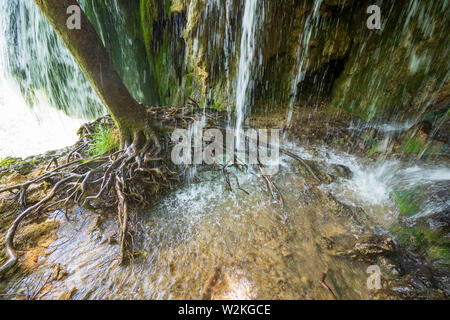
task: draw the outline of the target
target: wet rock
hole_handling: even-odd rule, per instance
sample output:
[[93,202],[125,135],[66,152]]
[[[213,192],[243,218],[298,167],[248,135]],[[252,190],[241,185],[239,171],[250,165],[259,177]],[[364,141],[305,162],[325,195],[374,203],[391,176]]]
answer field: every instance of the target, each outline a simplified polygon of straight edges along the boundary
[[203,288],[201,296],[203,300],[245,300],[256,299],[256,290],[254,287],[243,274],[236,270],[228,270],[221,267],[215,268],[210,276],[207,280]]
[[400,277],[400,267],[392,260],[386,257],[381,257],[378,259],[378,263],[377,263],[381,270],[385,278],[392,279],[396,279]]
[[336,178],[339,177],[346,179],[351,179],[353,176],[353,172],[346,166],[338,164],[336,164],[331,167],[334,172],[334,175]]
[[51,276],[52,281],[60,281],[64,280],[67,277],[68,273],[65,269],[62,268],[60,264],[57,264],[54,269]]
[[379,256],[392,254],[395,250],[395,246],[393,241],[390,237],[371,235],[365,235],[360,238],[353,246],[352,248],[345,250],[336,252],[337,255],[344,256],[361,261],[372,262]]
[[406,134],[410,137],[416,135],[427,137],[430,133],[432,129],[432,124],[428,121],[422,121],[414,125],[408,130]]
[[287,248],[283,246],[281,248],[281,252],[284,258],[285,256],[285,258],[291,256],[292,254],[292,252]]
[[68,292],[65,292],[60,295],[59,300],[72,300],[73,295],[79,290],[75,287],[73,288]]
[[[353,174],[351,170],[347,167],[343,165],[337,164],[329,164],[323,161],[310,161],[306,160],[305,162],[307,163],[315,175],[324,183],[328,184],[333,182],[340,178],[347,179],[351,179]],[[300,168],[307,178],[312,176],[310,172],[300,164]]]
[[329,250],[333,249],[334,241],[328,238],[323,236],[319,236],[317,239],[317,243],[320,247],[324,249]]
[[377,225],[373,220],[363,208],[357,206],[349,205],[337,199],[337,198],[330,194],[330,198],[334,200],[335,204],[333,212],[337,216],[347,217],[350,218],[353,225],[353,229],[361,229],[361,231],[365,229],[374,231],[380,229]]
[[420,274],[408,274],[400,278],[393,280],[386,280],[382,281],[383,289],[375,295],[379,299],[405,299],[409,300],[414,299],[447,299],[449,293],[444,283],[435,283],[438,279],[431,279]]
[[223,276],[220,268],[216,268],[206,282],[204,287],[202,291],[202,300],[211,300],[212,298],[217,285]]

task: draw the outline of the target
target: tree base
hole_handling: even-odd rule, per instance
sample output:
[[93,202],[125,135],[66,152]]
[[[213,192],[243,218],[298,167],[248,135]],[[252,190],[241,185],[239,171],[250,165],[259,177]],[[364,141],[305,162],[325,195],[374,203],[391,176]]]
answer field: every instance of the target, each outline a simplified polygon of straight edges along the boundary
[[[90,156],[89,151],[94,139],[94,132],[93,125],[99,121],[106,121],[113,125],[112,119],[108,116],[97,120],[94,124],[84,124],[77,133],[82,137],[72,150],[62,159],[53,158],[42,175],[20,184],[0,189],[0,194],[9,192],[13,195],[9,197],[8,202],[17,204],[15,211],[7,215],[18,214],[8,230],[6,237],[6,249],[9,260],[0,269],[0,276],[5,274],[18,262],[18,256],[14,246],[14,238],[19,225],[33,215],[59,209],[63,209],[68,220],[68,208],[75,206],[86,208],[103,207],[107,204],[112,204],[117,208],[120,245],[121,250],[120,259],[122,263],[126,262],[133,252],[133,238],[129,225],[132,216],[137,216],[137,211],[141,208],[152,206],[155,199],[182,182],[183,172],[178,172],[170,160],[170,153],[162,149],[160,140],[167,140],[167,137],[157,138],[152,132],[138,131],[134,133],[134,137],[130,144],[125,146],[117,152],[95,156]],[[32,186],[44,182],[52,185],[52,189],[37,203],[27,207],[27,195]]]

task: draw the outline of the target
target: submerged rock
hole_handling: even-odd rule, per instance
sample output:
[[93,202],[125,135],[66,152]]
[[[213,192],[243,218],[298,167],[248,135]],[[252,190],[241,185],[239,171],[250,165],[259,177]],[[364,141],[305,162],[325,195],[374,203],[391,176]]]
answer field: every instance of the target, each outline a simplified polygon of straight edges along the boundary
[[348,257],[362,261],[371,262],[375,261],[378,256],[387,255],[391,255],[395,250],[395,246],[393,241],[390,237],[382,236],[370,235],[366,235],[357,240],[351,248],[343,251],[337,251],[336,254],[342,256]]

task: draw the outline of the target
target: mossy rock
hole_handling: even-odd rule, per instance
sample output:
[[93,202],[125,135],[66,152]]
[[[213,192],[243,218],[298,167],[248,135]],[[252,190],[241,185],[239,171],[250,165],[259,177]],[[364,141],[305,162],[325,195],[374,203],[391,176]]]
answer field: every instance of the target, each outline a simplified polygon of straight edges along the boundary
[[[377,117],[387,117],[397,114],[406,117],[420,113],[429,106],[430,99],[443,89],[448,80],[447,71],[450,63],[447,58],[450,48],[446,45],[445,32],[438,31],[449,29],[448,20],[442,18],[448,4],[444,5],[438,1],[419,2],[411,8],[409,17],[404,15],[404,7],[392,4],[385,4],[384,12],[391,11],[390,16],[380,30],[376,31],[368,30],[364,25],[364,16],[355,17],[355,23],[361,26],[355,29],[359,33],[360,41],[355,41],[348,58],[344,70],[334,85],[332,100],[333,105],[340,107],[367,120]],[[434,33],[429,30],[423,20],[434,22]]]
[[444,263],[449,264],[449,256],[450,240],[448,237],[448,230],[440,229],[433,230],[429,228],[429,224],[424,220],[416,222],[414,226],[408,226],[405,222],[400,221],[393,226],[390,230],[399,242],[407,247],[414,252],[421,255],[427,255],[430,259],[443,261]]
[[430,257],[434,260],[440,261],[441,262],[448,266],[450,266],[450,244],[446,244],[448,245],[438,246],[433,246],[429,248],[427,252]]

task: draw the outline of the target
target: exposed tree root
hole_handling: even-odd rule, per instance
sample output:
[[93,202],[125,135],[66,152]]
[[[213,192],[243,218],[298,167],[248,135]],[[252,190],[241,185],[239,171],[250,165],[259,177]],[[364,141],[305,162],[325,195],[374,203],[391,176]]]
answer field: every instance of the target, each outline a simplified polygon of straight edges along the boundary
[[[64,208],[67,216],[67,209],[75,204],[79,206],[93,208],[95,204],[106,203],[117,205],[120,239],[121,261],[126,262],[128,251],[131,247],[129,223],[132,215],[139,208],[150,205],[155,196],[169,189],[174,185],[179,183],[183,172],[178,172],[168,164],[158,141],[147,140],[142,133],[137,133],[129,146],[110,155],[88,156],[89,144],[93,137],[91,128],[84,128],[81,143],[72,150],[65,159],[59,159],[61,163],[58,166],[58,159],[54,158],[50,162],[42,175],[20,184],[0,189],[0,194],[7,193],[13,194],[7,200],[12,203],[20,203],[14,210],[24,209],[17,216],[8,230],[6,237],[6,249],[9,260],[0,269],[0,275],[4,274],[17,263],[18,256],[14,246],[14,237],[20,224],[32,215],[58,208]],[[35,185],[45,181],[52,185],[51,191],[37,203],[27,207],[27,192]],[[56,167],[49,171],[53,163]]]
[[[133,237],[130,222],[136,220],[138,209],[153,205],[157,196],[183,181],[187,167],[175,167],[169,159],[170,153],[170,139],[163,137],[157,138],[144,132],[136,132],[131,142],[112,154],[104,154],[96,156],[89,156],[89,149],[93,141],[95,130],[92,126],[99,122],[114,126],[111,117],[107,116],[97,120],[94,124],[84,124],[77,133],[82,137],[77,144],[66,156],[59,158],[52,158],[41,175],[19,184],[0,189],[1,201],[6,201],[7,205],[3,207],[4,217],[17,214],[6,234],[6,251],[9,259],[0,269],[0,276],[5,274],[18,262],[18,255],[14,246],[14,238],[21,223],[32,216],[57,209],[63,209],[68,220],[68,209],[74,205],[87,208],[116,206],[117,210],[121,262],[126,262],[133,254]],[[207,114],[199,108],[194,100],[188,108],[147,108],[147,114],[151,120],[165,126],[178,126],[185,127],[197,118],[195,114],[199,111],[217,127],[224,115],[217,114],[217,110]],[[282,194],[270,176],[266,174],[263,164],[259,161],[253,167],[265,183],[270,194],[283,205],[284,201]],[[39,202],[28,206],[27,195],[44,182],[53,187]],[[234,181],[237,189],[248,195],[247,191],[241,187],[237,175],[227,170],[231,164],[227,163],[221,169],[229,190],[233,191],[231,177]],[[281,152],[301,162],[316,180],[321,182],[303,159],[289,151],[280,148]],[[241,169],[248,166],[237,158],[238,163],[232,165]]]

